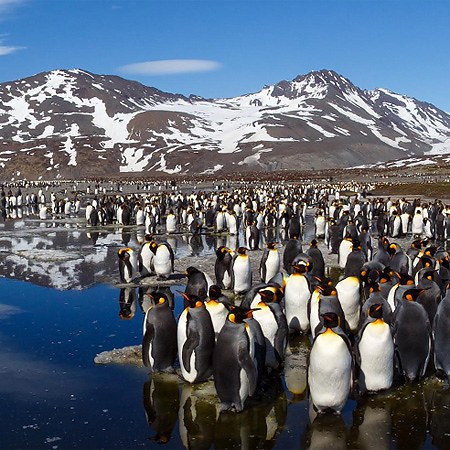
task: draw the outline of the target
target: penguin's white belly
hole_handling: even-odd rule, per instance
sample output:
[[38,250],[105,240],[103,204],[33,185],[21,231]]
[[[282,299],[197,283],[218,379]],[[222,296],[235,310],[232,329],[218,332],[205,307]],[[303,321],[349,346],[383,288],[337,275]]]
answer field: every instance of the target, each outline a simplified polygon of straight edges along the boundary
[[351,331],[356,331],[359,323],[360,313],[360,302],[359,283],[355,277],[348,277],[337,283],[336,287],[338,298],[341,304],[346,320],[348,323]]
[[380,323],[372,323],[367,325],[363,333],[359,346],[359,350],[361,357],[361,370],[364,374],[364,379],[367,390],[372,391],[377,391],[387,389],[391,387],[393,379],[393,361],[394,347],[389,326],[384,322]]
[[308,331],[310,325],[307,312],[307,304],[310,297],[310,293],[308,289],[308,285],[306,279],[300,275],[291,275],[286,281],[285,292],[284,290],[285,300],[285,313],[288,325],[290,329],[303,332],[304,333]]
[[279,253],[276,251],[270,251],[268,255],[268,257],[265,264],[266,264],[266,276],[264,282],[267,282],[266,283],[278,273],[280,269],[280,260]]
[[166,246],[158,247],[157,251],[153,260],[154,262],[154,266],[155,272],[159,275],[167,275],[171,274],[172,270],[172,266],[170,253]]
[[225,306],[221,303],[213,301],[205,302],[205,307],[210,315],[214,330],[216,341],[218,336],[218,335],[225,323],[228,313],[228,311]]
[[234,272],[234,292],[241,292],[248,291],[251,286],[251,267],[248,258],[236,258],[233,268]]
[[197,372],[195,366],[195,351],[192,351],[190,358],[190,371],[188,372],[184,364],[182,356],[183,347],[187,339],[187,307],[180,316],[177,328],[177,342],[179,358],[180,367],[182,375],[185,380],[190,383],[194,383],[197,376]]
[[309,320],[312,338],[314,339],[315,335],[315,331],[317,326],[320,322],[319,313],[319,301],[320,297],[317,293],[313,293],[311,299],[311,304]]
[[169,215],[171,216],[167,216],[166,223],[166,229],[168,233],[172,233],[176,231],[176,219],[174,215]]
[[257,306],[262,309],[253,312],[254,319],[258,321],[261,327],[266,343],[266,356],[265,365],[273,368],[277,368],[279,364],[276,358],[275,353],[274,345],[275,337],[278,327],[276,320],[272,312],[268,306],[263,306],[260,304]]
[[308,376],[311,398],[313,403],[320,412],[329,408],[339,413],[346,403],[350,389],[351,381],[351,357],[346,344],[340,337],[333,333],[326,332],[317,337],[311,350],[310,359],[310,364],[308,370]]

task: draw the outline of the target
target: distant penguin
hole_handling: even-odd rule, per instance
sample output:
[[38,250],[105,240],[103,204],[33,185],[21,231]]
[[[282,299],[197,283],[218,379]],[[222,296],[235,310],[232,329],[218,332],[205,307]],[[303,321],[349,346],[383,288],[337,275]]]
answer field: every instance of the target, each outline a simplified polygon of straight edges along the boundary
[[215,342],[214,330],[211,318],[205,306],[204,302],[197,297],[190,297],[183,293],[183,297],[189,304],[182,313],[179,319],[177,327],[177,341],[180,366],[182,377],[189,383],[195,383],[205,381],[212,375],[212,361]]
[[310,243],[310,245],[306,252],[307,255],[311,257],[312,261],[312,267],[310,271],[311,276],[316,276],[321,277],[325,276],[325,263],[323,255],[321,251],[318,247],[318,243],[314,238]]
[[310,326],[308,314],[308,305],[311,295],[311,290],[309,281],[306,275],[308,271],[308,264],[299,263],[293,266],[293,272],[289,277],[285,279],[284,296],[284,305],[286,318],[288,326],[290,332],[308,333]]
[[150,368],[154,372],[161,372],[172,371],[177,355],[177,325],[166,295],[161,293],[155,293],[154,298],[155,304],[146,311],[143,327],[142,354],[143,362],[145,366]]
[[231,287],[235,294],[241,294],[247,292],[251,288],[252,282],[252,271],[249,257],[247,253],[247,249],[244,247],[239,247],[237,250],[235,255],[233,256],[231,270],[232,280]]
[[365,391],[374,392],[388,389],[392,386],[394,369],[394,345],[390,326],[383,320],[383,309],[384,305],[375,303],[370,306],[365,320],[362,324],[358,332],[357,343],[357,363],[359,367],[358,387],[363,394]]
[[168,242],[162,242],[158,243],[153,241],[150,246],[151,249],[155,255],[153,259],[154,268],[156,275],[160,278],[168,278],[174,271],[174,254],[172,248]]
[[246,230],[246,241],[249,249],[251,250],[255,250],[259,249],[260,232],[258,228],[256,226],[256,222],[252,222],[247,225]]
[[448,382],[450,378],[450,283],[448,283],[445,297],[441,300],[436,313],[433,324],[434,350],[434,363],[437,376],[444,379]]
[[393,322],[393,337],[394,341],[396,358],[399,372],[406,380],[411,382],[423,378],[426,371],[431,353],[431,326],[425,309],[415,301],[421,290],[413,288],[404,292],[403,296],[394,313]]
[[353,245],[351,236],[349,235],[348,235],[340,242],[339,247],[338,260],[338,264],[340,268],[344,269],[347,261],[348,256],[352,250],[352,245]]
[[229,248],[225,246],[220,246],[216,251],[216,259],[214,268],[216,284],[222,289],[230,289],[232,280],[231,273],[231,268],[233,257],[233,251]]
[[323,327],[314,338],[310,354],[308,370],[308,379],[311,401],[315,408],[319,413],[331,410],[337,413],[341,412],[348,398],[352,384],[352,375],[353,359],[349,340],[340,326],[338,315],[330,312],[322,315]]
[[142,277],[148,276],[154,274],[154,263],[153,265],[154,254],[151,248],[151,238],[148,236],[146,241],[142,244],[138,256],[138,269],[141,276]]
[[173,210],[169,210],[169,212],[166,217],[166,232],[169,233],[175,233],[177,230],[177,222],[176,215],[174,214]]
[[316,240],[317,239],[325,238],[326,224],[326,220],[324,216],[322,211],[321,211],[319,212],[318,212],[314,220],[315,232],[314,232]]
[[119,269],[120,281],[123,283],[129,283],[133,281],[137,274],[137,265],[136,256],[134,250],[128,247],[126,248],[122,248],[118,250]]
[[254,394],[257,384],[258,376],[256,363],[255,346],[255,338],[249,326],[244,320],[249,317],[248,311],[235,307],[229,314],[225,323],[221,331],[218,336],[213,357],[213,375],[214,383],[220,402],[220,411],[232,410],[238,412],[243,410],[246,399]]
[[145,224],[145,213],[142,207],[140,206],[139,206],[136,211],[136,218],[135,218],[137,227],[138,226],[141,226]]
[[280,271],[280,255],[278,250],[276,247],[278,243],[272,242],[268,242],[261,258],[260,263],[260,271],[261,281],[266,283]]

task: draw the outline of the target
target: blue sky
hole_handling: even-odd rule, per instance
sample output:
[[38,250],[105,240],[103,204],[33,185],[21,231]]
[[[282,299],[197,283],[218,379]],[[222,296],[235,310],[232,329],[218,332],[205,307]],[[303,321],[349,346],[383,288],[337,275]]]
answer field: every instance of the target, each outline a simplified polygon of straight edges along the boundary
[[0,82],[10,81],[59,68],[80,68],[99,74],[115,74],[171,93],[194,94],[209,98],[230,97],[258,91],[265,85],[291,79],[314,70],[333,69],[363,89],[385,88],[429,102],[450,113],[450,1],[444,0],[268,0],[0,0]]

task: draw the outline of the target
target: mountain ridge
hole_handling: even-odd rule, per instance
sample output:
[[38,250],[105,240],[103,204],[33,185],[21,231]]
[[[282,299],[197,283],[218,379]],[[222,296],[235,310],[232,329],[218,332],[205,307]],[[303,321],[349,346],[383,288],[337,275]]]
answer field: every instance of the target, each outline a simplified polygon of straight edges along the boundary
[[62,70],[58,69],[11,82],[0,83],[0,167],[5,178],[50,179],[104,176],[131,173],[137,173],[147,176],[166,174],[205,174],[218,172],[325,169],[358,166],[407,157],[450,153],[450,115],[431,104],[381,88],[370,91],[359,88],[348,79],[332,70],[323,69],[265,86],[260,91],[230,98],[207,99],[194,95],[187,96],[170,93],[113,75],[97,75],[81,69]]

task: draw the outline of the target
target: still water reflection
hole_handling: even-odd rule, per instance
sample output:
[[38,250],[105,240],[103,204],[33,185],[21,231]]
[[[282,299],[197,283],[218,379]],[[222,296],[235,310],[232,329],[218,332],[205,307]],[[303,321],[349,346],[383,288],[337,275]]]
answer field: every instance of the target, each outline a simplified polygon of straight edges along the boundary
[[[386,394],[349,400],[341,416],[326,415],[312,421],[307,392],[306,367],[310,344],[307,338],[290,339],[284,372],[281,376],[266,379],[258,394],[241,414],[227,413],[219,415],[217,398],[212,381],[194,386],[182,382],[174,375],[149,376],[147,368],[131,365],[95,365],[93,359],[101,351],[141,344],[143,314],[148,300],[147,287],[119,289],[113,285],[117,277],[116,252],[125,242],[136,246],[143,238],[136,229],[85,230],[79,223],[24,221],[16,220],[4,224],[0,231],[0,407],[2,413],[0,425],[0,448],[37,448],[124,449],[165,447],[177,448],[356,448],[360,449],[407,448],[450,448],[450,391],[432,376],[421,383],[399,387]],[[237,246],[205,235],[195,238],[179,235],[170,238],[178,257],[212,253],[218,245]],[[180,286],[168,290],[178,316],[181,311]]]
[[81,291],[63,291],[35,286],[29,283],[1,278],[0,330],[0,406],[2,413],[1,430],[2,448],[151,448],[159,444],[167,444],[167,448],[413,448],[450,448],[450,392],[433,377],[419,384],[400,387],[387,394],[348,401],[341,417],[329,415],[318,418],[311,423],[306,388],[306,359],[310,343],[305,339],[290,340],[284,376],[267,379],[258,395],[241,414],[229,413],[219,415],[217,399],[212,382],[194,386],[183,383],[174,375],[149,376],[147,369],[131,365],[98,366],[93,363],[94,356],[102,351],[140,343],[143,314],[137,291],[131,295],[136,305],[131,320],[120,320],[119,315],[124,312],[123,295],[120,289],[105,284]]

